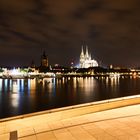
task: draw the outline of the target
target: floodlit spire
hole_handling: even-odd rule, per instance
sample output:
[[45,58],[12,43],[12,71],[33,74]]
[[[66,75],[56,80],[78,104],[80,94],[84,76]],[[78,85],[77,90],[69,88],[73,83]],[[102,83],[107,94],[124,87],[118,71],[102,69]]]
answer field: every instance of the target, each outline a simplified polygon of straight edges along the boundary
[[82,45],[80,57],[82,59],[84,59],[85,55],[84,54],[83,47]]
[[80,61],[80,66],[82,69],[84,64],[85,58],[84,52],[83,49],[83,45],[81,48]]
[[84,55],[83,47],[82,45],[81,51],[81,55]]
[[88,47],[87,45],[86,47],[86,58],[88,59],[89,58]]

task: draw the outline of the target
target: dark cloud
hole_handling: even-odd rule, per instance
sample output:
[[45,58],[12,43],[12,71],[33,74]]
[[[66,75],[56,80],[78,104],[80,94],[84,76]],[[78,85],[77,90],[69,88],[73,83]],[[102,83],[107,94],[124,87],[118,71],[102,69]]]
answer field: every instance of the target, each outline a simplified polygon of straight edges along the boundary
[[[71,60],[78,62],[80,50],[84,40],[89,47],[93,56],[100,61],[105,65],[109,65],[110,63],[115,65],[134,66],[134,65],[139,66],[139,60],[140,58],[137,52],[139,52],[140,36],[139,38],[140,30],[140,22],[139,13],[140,15],[139,4],[140,4],[139,0],[113,0],[68,0],[69,1],[62,0],[56,1],[58,0],[19,0],[11,0],[13,1],[5,0],[1,0],[0,3],[0,62],[1,65],[24,65],[29,64],[33,58],[39,66],[40,60],[40,55],[43,49],[45,49],[49,57],[50,64],[58,63],[68,65]],[[12,62],[7,61],[6,53],[10,57]]]

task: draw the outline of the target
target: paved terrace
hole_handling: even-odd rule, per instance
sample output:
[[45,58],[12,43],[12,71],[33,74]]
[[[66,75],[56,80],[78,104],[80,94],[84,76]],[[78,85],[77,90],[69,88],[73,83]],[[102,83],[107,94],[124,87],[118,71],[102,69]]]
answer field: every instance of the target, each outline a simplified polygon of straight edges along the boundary
[[[7,119],[3,120],[0,120],[0,140],[9,140],[10,137],[14,140],[16,139],[16,131],[17,133],[17,139],[20,140],[140,140],[140,105],[137,103],[140,103],[140,97],[131,97],[128,99],[118,99],[111,101],[105,101],[101,103],[91,104],[86,104],[79,106],[75,106],[68,108],[52,110],[53,111],[40,113],[21,116],[14,118]],[[129,102],[130,106],[127,106]]]

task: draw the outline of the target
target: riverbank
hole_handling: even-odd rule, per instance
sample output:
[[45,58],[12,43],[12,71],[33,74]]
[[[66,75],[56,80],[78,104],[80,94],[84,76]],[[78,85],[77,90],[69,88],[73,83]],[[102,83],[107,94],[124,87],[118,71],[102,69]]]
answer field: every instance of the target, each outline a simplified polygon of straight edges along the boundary
[[[0,121],[0,138],[3,137],[5,137],[5,139],[8,139],[10,135],[10,132],[17,131],[18,137],[25,137],[30,135],[34,135],[36,133],[42,133],[42,132],[50,130],[50,128],[48,128],[48,124],[57,123],[56,128],[63,127],[59,123],[70,119],[73,118],[78,117],[89,114],[94,114],[103,112],[106,110],[111,110],[116,108],[120,108],[127,106],[135,105],[140,103],[140,96],[138,95],[136,96],[132,96],[121,98],[120,98],[109,100],[84,104],[73,106],[56,109],[49,110],[41,112],[33,113],[10,118],[2,119]],[[129,114],[125,114],[122,112],[123,113],[118,115],[121,115],[126,116]],[[114,117],[116,117],[115,115],[114,113]],[[52,124],[52,126],[51,129],[53,126]]]

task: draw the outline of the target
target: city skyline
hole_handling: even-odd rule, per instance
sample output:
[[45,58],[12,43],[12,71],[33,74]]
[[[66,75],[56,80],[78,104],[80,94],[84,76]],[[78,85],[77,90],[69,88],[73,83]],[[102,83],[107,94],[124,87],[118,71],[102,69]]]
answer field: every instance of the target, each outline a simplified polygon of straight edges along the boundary
[[139,6],[140,2],[137,0],[128,0],[126,4],[125,0],[120,1],[116,0],[115,1],[107,0],[89,0],[85,1],[73,0],[68,0],[67,2],[63,0],[58,1],[54,1],[48,0],[49,1],[42,0],[38,1],[34,0],[29,1],[25,0],[17,1],[19,0],[8,1],[10,0],[0,0],[0,65],[5,66],[25,66],[30,64],[33,59],[36,65],[40,65],[40,57],[44,49],[49,59],[49,64],[53,64],[57,63],[61,65],[70,65],[71,61],[76,65],[79,61],[79,56],[81,51],[81,47],[84,43],[88,46],[93,58],[103,65],[108,67],[111,63],[115,66],[134,67],[140,66],[139,59],[140,61],[140,54],[139,56],[140,48],[139,46],[140,42],[140,20],[139,15],[140,11]]

